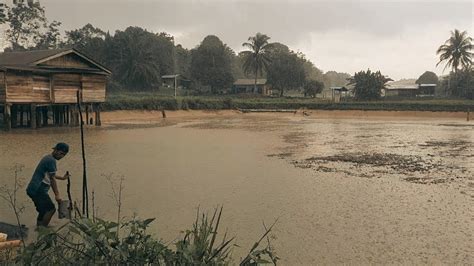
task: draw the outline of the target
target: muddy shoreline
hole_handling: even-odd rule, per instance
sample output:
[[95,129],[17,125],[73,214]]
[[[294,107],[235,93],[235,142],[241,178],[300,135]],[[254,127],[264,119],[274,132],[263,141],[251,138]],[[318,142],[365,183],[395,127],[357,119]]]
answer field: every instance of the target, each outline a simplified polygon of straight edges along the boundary
[[[166,111],[166,118],[170,119],[203,118],[217,117],[253,115],[286,117],[299,116],[304,116],[310,118],[338,118],[363,119],[367,118],[374,119],[408,119],[412,120],[425,119],[436,119],[462,121],[466,121],[466,113],[462,112],[441,112],[419,111],[370,111],[350,110],[346,111],[342,110],[314,110],[298,111],[295,113],[246,113],[236,110],[217,110],[219,111],[210,110],[206,111],[202,110],[190,110],[188,111],[180,110],[178,111]],[[144,123],[157,122],[163,119],[161,111],[137,111],[122,110],[120,111],[107,111],[102,113],[102,122],[111,124],[116,123]]]

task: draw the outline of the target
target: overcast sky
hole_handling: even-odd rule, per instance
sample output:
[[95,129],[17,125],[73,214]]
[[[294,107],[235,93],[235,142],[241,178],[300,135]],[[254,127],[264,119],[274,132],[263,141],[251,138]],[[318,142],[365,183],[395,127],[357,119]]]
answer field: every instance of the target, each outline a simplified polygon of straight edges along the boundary
[[48,19],[61,21],[65,30],[75,29],[89,23],[106,31],[122,30],[129,26],[139,26],[154,32],[167,32],[175,37],[175,41],[187,48],[194,48],[209,34],[215,35],[237,52],[242,50],[242,43],[257,32],[264,33],[271,37],[271,41],[286,44],[293,50],[303,52],[316,66],[324,71],[333,70],[352,74],[357,71],[366,69],[379,70],[393,79],[408,78],[416,78],[427,70],[441,74],[444,66],[434,67],[438,61],[435,51],[448,38],[452,29],[466,30],[473,37],[473,5],[471,0],[458,1],[454,0],[432,1],[419,0],[377,1],[345,0],[321,1],[295,0],[244,0],[76,0],[40,0],[41,4],[45,6]]

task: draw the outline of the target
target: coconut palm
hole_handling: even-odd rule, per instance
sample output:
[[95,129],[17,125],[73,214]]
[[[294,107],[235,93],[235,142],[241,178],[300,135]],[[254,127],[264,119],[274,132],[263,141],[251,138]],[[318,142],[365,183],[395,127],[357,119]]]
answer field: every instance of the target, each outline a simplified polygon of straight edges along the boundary
[[436,66],[437,66],[442,62],[446,61],[446,65],[444,69],[447,67],[451,66],[454,72],[457,72],[460,65],[465,69],[469,68],[472,64],[472,59],[473,53],[469,51],[473,50],[472,38],[468,36],[466,31],[461,32],[456,29],[453,31],[451,31],[451,36],[444,44],[439,47],[437,51],[437,55],[440,55],[440,60]]
[[250,51],[243,51],[241,54],[244,60],[243,69],[246,74],[254,74],[255,78],[254,91],[257,91],[257,82],[258,74],[262,75],[262,72],[267,70],[268,66],[270,63],[269,51],[272,48],[273,44],[267,41],[271,38],[265,34],[257,33],[256,35],[248,38],[248,42],[243,43],[242,46],[250,49]]

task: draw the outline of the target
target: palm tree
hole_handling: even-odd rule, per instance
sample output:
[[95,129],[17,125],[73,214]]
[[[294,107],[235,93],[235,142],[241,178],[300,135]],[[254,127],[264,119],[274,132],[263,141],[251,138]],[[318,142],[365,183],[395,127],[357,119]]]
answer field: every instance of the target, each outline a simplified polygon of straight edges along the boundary
[[472,38],[467,36],[467,32],[465,31],[461,32],[456,29],[453,31],[451,31],[451,36],[444,44],[439,47],[437,51],[437,55],[440,55],[440,60],[436,66],[437,66],[442,62],[446,61],[446,65],[444,69],[449,66],[451,66],[455,73],[458,71],[458,67],[461,66],[466,69],[472,65],[472,59],[473,53],[469,51],[473,49]]
[[250,51],[243,51],[241,54],[244,60],[243,69],[246,74],[254,74],[255,78],[254,91],[257,91],[257,83],[258,73],[262,74],[263,71],[266,71],[270,63],[269,51],[272,49],[273,44],[267,41],[271,38],[265,34],[257,33],[256,35],[248,38],[248,42],[243,43],[242,46],[250,49]]

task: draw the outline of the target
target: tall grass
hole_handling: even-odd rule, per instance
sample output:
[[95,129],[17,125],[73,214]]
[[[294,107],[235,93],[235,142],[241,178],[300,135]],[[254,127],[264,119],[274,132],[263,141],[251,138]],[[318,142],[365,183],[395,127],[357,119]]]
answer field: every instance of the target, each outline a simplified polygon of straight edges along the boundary
[[[97,265],[146,265],[150,264],[163,265],[225,265],[234,264],[232,256],[234,237],[227,238],[227,233],[218,241],[218,231],[222,215],[222,206],[218,211],[217,207],[212,216],[198,213],[191,230],[186,230],[184,236],[171,247],[148,233],[147,229],[154,219],[142,219],[134,218],[125,222],[120,227],[118,223],[100,219],[76,218],[69,223],[56,230],[42,228],[39,232],[38,240],[25,248],[17,258],[17,262],[26,265]],[[255,265],[259,263],[272,263],[276,265],[278,259],[269,241],[266,247],[260,248],[262,239],[273,229],[269,227],[261,238],[254,244],[249,253],[240,263],[240,265]],[[117,233],[120,228],[122,234]]]

